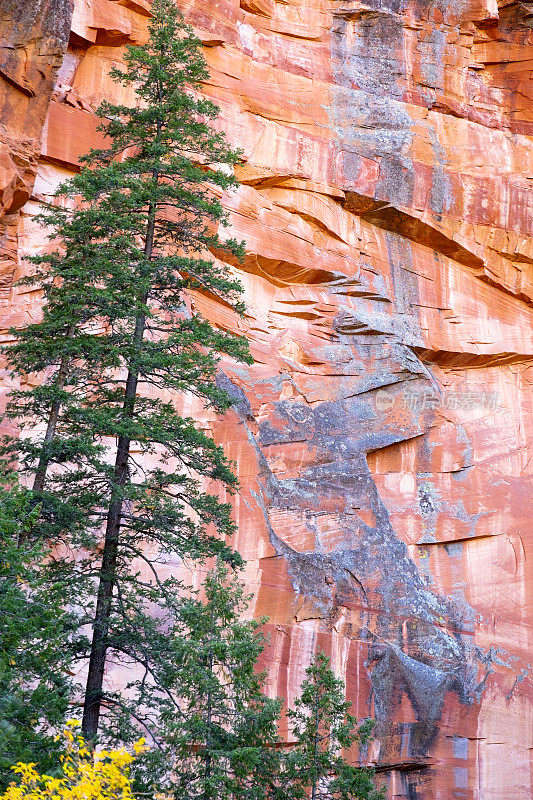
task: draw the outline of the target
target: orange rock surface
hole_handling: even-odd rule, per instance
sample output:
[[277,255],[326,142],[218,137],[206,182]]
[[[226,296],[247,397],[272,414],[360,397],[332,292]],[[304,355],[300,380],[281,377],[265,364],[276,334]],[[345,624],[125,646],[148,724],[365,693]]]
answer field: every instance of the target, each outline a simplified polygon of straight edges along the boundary
[[[237,463],[243,489],[234,506],[240,529],[235,543],[248,561],[247,575],[256,613],[270,615],[271,644],[264,656],[271,692],[293,699],[313,650],[326,648],[359,716],[374,715],[379,723],[370,754],[392,798],[408,800],[528,800],[533,794],[533,539],[531,522],[533,318],[533,147],[533,8],[526,0],[239,0],[178,0],[203,42],[212,75],[204,90],[221,105],[221,126],[244,154],[238,191],[224,198],[235,235],[247,241],[247,256],[241,272],[249,312],[244,324],[202,296],[194,299],[199,310],[221,325],[247,333],[256,361],[251,368],[224,364],[221,379],[236,401],[224,420],[204,420]],[[77,157],[99,141],[92,109],[103,97],[129,99],[107,76],[128,42],[144,42],[149,14],[148,0],[75,0],[3,0],[0,80],[0,199],[4,211],[0,271],[3,326],[22,323],[38,315],[38,294],[16,294],[11,284],[26,255],[42,247],[42,234],[30,220],[38,205],[77,164]]]

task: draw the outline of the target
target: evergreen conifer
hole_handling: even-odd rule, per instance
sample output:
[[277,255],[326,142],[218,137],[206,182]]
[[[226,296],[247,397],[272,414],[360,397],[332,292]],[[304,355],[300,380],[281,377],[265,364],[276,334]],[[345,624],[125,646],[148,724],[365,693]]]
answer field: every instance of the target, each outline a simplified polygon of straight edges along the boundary
[[169,704],[163,718],[162,731],[174,765],[170,787],[173,796],[182,800],[265,800],[271,796],[279,774],[280,756],[277,728],[281,702],[267,697],[264,692],[265,675],[256,671],[257,660],[265,645],[265,636],[258,630],[265,620],[242,620],[247,605],[242,586],[229,576],[226,568],[220,563],[207,577],[203,585],[204,598],[192,597],[184,602],[180,610],[176,652],[179,668],[176,688],[179,710]]
[[281,783],[295,800],[383,800],[383,794],[375,789],[371,769],[349,763],[344,753],[356,743],[363,748],[371,737],[372,722],[368,720],[359,725],[356,720],[349,712],[351,705],[345,698],[344,683],[336,678],[324,653],[319,651],[307,669],[305,679],[293,708],[286,713],[295,743],[286,757]]
[[[208,74],[200,43],[170,0],[155,0],[147,45],[127,47],[123,67],[112,70],[113,79],[135,90],[137,101],[133,107],[104,102],[98,111],[109,145],[84,157],[86,166],[59,190],[57,201],[43,213],[54,247],[33,259],[35,274],[27,279],[45,290],[44,319],[19,331],[7,355],[14,373],[45,375],[40,385],[15,391],[9,412],[32,434],[6,440],[4,454],[33,479],[33,498],[42,510],[34,532],[62,543],[73,556],[61,564],[74,580],[92,581],[86,602],[92,634],[84,699],[83,734],[90,741],[98,734],[102,709],[113,736],[126,736],[127,719],[141,724],[135,710],[144,708],[143,692],[163,674],[170,654],[163,634],[171,623],[180,583],[174,578],[163,578],[160,563],[172,557],[199,559],[215,553],[234,566],[242,560],[226,543],[234,528],[225,495],[234,491],[238,483],[219,445],[178,407],[185,395],[221,414],[231,401],[215,380],[221,355],[249,361],[246,341],[211,324],[194,310],[194,293],[209,295],[242,315],[241,288],[230,264],[243,256],[243,245],[218,233],[228,222],[219,197],[237,185],[232,168],[240,156],[212,126],[219,110],[198,93]],[[146,676],[119,694],[106,691],[104,676],[110,658]]]

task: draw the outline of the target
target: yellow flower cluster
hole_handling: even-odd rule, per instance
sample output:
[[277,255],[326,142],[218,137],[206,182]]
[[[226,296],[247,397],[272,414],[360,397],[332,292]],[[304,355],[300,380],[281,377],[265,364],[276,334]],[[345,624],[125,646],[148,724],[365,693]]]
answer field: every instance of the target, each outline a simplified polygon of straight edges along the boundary
[[[93,751],[88,748],[78,731],[79,722],[70,720],[62,736],[67,747],[62,758],[62,777],[54,777],[38,773],[33,763],[19,763],[12,769],[19,777],[18,783],[10,786],[4,794],[0,796],[0,800],[134,800],[129,775],[129,768],[135,757],[125,750],[103,751]],[[145,750],[144,741],[140,740],[135,747],[134,751],[136,755]]]

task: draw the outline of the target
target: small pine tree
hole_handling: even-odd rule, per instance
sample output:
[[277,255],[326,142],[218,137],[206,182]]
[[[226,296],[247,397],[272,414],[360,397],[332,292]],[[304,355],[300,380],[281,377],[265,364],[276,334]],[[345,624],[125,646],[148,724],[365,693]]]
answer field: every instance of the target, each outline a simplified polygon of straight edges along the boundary
[[[52,248],[34,259],[35,274],[28,279],[45,291],[44,319],[15,333],[16,341],[7,354],[15,374],[45,374],[44,383],[14,393],[10,411],[33,435],[7,439],[3,453],[33,480],[34,501],[40,505],[39,534],[66,544],[75,557],[64,565],[74,583],[82,578],[92,594],[84,598],[92,633],[84,700],[83,735],[93,741],[104,720],[110,736],[130,740],[139,733],[126,725],[148,725],[145,699],[166,695],[165,681],[173,670],[167,636],[180,588],[176,578],[163,578],[159,565],[172,555],[200,559],[216,553],[235,566],[241,559],[226,543],[234,528],[223,494],[234,492],[238,483],[220,447],[190,418],[178,413],[176,397],[187,394],[220,414],[231,404],[216,382],[220,355],[250,361],[245,341],[209,323],[195,312],[191,299],[195,292],[213,297],[242,315],[241,287],[229,264],[243,256],[243,245],[217,233],[228,222],[219,197],[237,184],[231,169],[240,157],[211,126],[219,110],[198,94],[208,74],[200,43],[170,0],[154,0],[147,45],[127,48],[123,68],[112,70],[113,79],[136,90],[137,103],[133,108],[104,102],[98,111],[109,145],[85,157],[87,167],[60,189],[56,201],[41,217],[51,229]],[[133,679],[126,691],[112,693],[105,687],[104,674],[110,658],[144,679]]]
[[270,797],[279,773],[279,758],[277,726],[281,703],[266,696],[263,691],[264,675],[256,671],[257,660],[264,647],[265,639],[258,629],[264,620],[241,621],[247,602],[243,595],[243,587],[230,578],[224,566],[220,564],[208,575],[204,585],[205,599],[191,598],[181,606],[179,634],[176,653],[179,670],[176,695],[179,700],[179,713],[170,704],[164,717],[165,739],[171,753],[174,766],[170,788],[173,797],[183,800],[263,800]]
[[7,475],[1,479],[0,510],[0,789],[5,789],[9,780],[9,767],[19,761],[32,761],[48,771],[58,762],[58,747],[54,741],[54,729],[65,721],[69,706],[70,686],[69,669],[73,660],[73,640],[76,636],[74,615],[63,610],[69,596],[67,588],[50,570],[51,554],[42,544],[25,542],[21,545],[20,540],[36,520],[39,510],[33,505],[31,495]]
[[280,786],[285,787],[292,797],[298,800],[309,797],[313,800],[382,800],[383,795],[375,789],[371,769],[352,765],[346,761],[342,751],[349,749],[356,741],[361,747],[367,743],[371,734],[372,723],[367,721],[358,726],[357,721],[349,712],[351,704],[345,700],[343,681],[336,678],[324,653],[319,651],[306,671],[306,676],[294,708],[286,712],[295,743],[285,760]]

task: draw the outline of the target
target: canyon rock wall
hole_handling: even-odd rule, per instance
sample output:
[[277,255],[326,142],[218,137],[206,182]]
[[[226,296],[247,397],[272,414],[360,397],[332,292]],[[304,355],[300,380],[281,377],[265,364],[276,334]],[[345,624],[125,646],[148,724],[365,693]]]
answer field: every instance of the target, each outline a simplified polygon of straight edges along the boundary
[[[234,506],[240,528],[235,543],[248,561],[247,576],[257,614],[269,614],[270,647],[264,655],[271,693],[293,698],[314,649],[327,650],[358,716],[376,716],[376,738],[368,754],[392,798],[415,800],[525,800],[533,794],[533,696],[531,655],[533,632],[533,540],[531,521],[533,334],[531,299],[533,287],[533,80],[533,4],[516,0],[239,0],[178,0],[203,42],[212,75],[204,91],[221,105],[221,126],[245,155],[238,169],[241,189],[225,198],[235,236],[247,240],[247,258],[239,274],[246,288],[247,316],[243,322],[202,296],[195,298],[197,309],[224,327],[246,333],[256,360],[251,368],[225,363],[219,379],[236,401],[224,420],[204,419],[237,464],[243,489]],[[11,287],[27,255],[44,244],[31,214],[77,166],[77,157],[99,141],[93,110],[101,99],[125,95],[107,76],[128,43],[145,41],[149,0],[57,0],[2,0],[0,200],[4,211],[0,276],[3,329],[36,317],[39,295]]]

